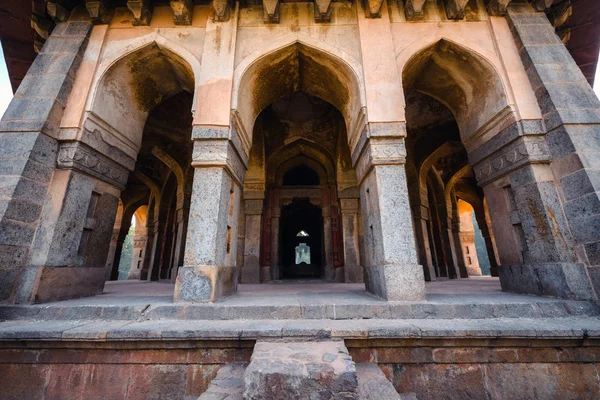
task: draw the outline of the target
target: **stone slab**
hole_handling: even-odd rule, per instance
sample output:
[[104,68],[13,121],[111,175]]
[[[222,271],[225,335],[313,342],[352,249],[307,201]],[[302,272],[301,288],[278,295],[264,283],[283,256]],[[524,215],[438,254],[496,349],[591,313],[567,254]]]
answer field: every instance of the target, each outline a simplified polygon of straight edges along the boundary
[[404,400],[397,392],[392,384],[385,376],[378,365],[374,363],[357,363],[356,367],[359,389],[358,389],[361,400]]
[[197,400],[243,400],[243,392],[244,386],[243,384],[244,374],[247,367],[247,363],[231,363],[225,365],[219,369],[217,375],[210,383],[207,389]]
[[255,346],[251,361],[246,370],[244,381],[244,398],[248,400],[305,400],[320,399],[345,400],[358,399],[358,384],[355,367],[342,340],[332,341],[304,342],[258,341]]
[[316,340],[343,339],[429,339],[470,338],[493,339],[501,338],[552,339],[600,339],[600,317],[580,317],[578,318],[540,318],[504,319],[500,318],[475,320],[458,319],[432,320],[316,320],[312,321],[290,320],[274,320],[186,321],[174,320],[129,322],[125,321],[102,322],[94,321],[8,321],[0,322],[0,340],[55,340],[70,341],[77,340],[111,342],[120,341],[154,340],[258,340],[267,338],[272,339]]

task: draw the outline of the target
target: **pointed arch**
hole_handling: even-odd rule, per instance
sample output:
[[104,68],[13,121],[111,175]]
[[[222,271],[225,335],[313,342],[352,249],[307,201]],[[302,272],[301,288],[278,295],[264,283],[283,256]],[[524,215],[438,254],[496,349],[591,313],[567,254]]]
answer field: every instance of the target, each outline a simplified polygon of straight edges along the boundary
[[408,52],[403,52],[406,61],[401,65],[404,90],[416,90],[437,99],[451,110],[457,121],[463,142],[500,115],[510,108],[506,85],[498,67],[487,58],[470,48],[445,38],[441,38],[421,48],[407,58]]
[[251,135],[255,121],[260,112],[279,98],[295,91],[300,90],[327,101],[338,109],[345,118],[347,132],[354,132],[364,101],[362,80],[357,72],[358,64],[347,54],[334,47],[327,45],[305,35],[294,35],[282,39],[271,44],[265,49],[252,53],[236,67],[234,74],[233,106],[245,131]]

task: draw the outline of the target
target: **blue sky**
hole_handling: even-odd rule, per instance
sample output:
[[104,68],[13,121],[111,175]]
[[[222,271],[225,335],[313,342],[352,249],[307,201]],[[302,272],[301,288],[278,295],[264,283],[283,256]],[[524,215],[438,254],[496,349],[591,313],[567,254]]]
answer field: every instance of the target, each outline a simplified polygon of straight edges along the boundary
[[[8,74],[6,68],[6,64],[4,58],[3,51],[1,51],[1,42],[0,44],[0,116],[3,115],[12,97],[12,91],[10,83],[8,78]],[[600,67],[596,73],[595,85],[594,89],[597,95],[600,97]]]

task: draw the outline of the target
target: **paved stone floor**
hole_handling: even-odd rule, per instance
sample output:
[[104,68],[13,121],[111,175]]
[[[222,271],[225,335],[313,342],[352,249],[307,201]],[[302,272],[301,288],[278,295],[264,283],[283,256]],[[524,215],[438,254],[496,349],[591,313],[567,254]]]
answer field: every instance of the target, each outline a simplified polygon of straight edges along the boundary
[[[296,304],[321,300],[325,303],[347,303],[370,304],[384,302],[365,291],[364,284],[354,284],[332,283],[314,280],[310,281],[280,281],[262,284],[240,284],[236,295],[222,299],[218,303],[225,305],[249,305],[275,302],[280,305]],[[502,292],[498,278],[490,277],[472,277],[467,279],[453,280],[443,280],[426,283],[427,301],[436,303],[453,302],[451,303],[472,302],[495,303],[499,301],[507,303],[535,301],[554,301],[550,298]],[[103,295],[54,303],[81,305],[113,304],[117,303],[138,304],[150,302],[154,304],[172,302],[174,284],[166,282],[122,281],[106,282]]]

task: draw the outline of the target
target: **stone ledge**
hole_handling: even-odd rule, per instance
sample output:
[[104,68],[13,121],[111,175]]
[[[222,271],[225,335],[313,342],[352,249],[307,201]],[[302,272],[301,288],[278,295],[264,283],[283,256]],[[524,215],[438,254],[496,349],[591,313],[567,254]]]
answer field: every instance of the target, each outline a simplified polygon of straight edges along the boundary
[[600,338],[600,318],[548,318],[524,319],[438,320],[345,320],[341,321],[321,320],[308,321],[302,320],[263,320],[249,321],[243,320],[221,321],[177,321],[177,320],[122,322],[113,321],[110,325],[102,321],[9,321],[0,323],[0,340],[8,341],[12,340],[93,341],[108,342],[150,340],[180,341],[185,340],[254,340],[263,338],[358,339],[444,339],[458,338],[487,339],[512,338],[545,339],[573,339],[588,340]]
[[338,320],[361,319],[455,319],[520,318],[559,318],[593,316],[600,316],[600,310],[592,302],[538,298],[508,302],[491,298],[484,302],[466,299],[460,302],[386,302],[374,299],[348,302],[344,304],[327,304],[323,302],[307,303],[292,302],[277,305],[247,302],[243,304],[174,304],[170,303],[156,304],[143,302],[134,305],[98,304],[68,304],[60,303],[37,305],[8,305],[0,306],[0,320],[34,319],[41,320],[116,320],[131,321],[139,319],[148,320],[234,320],[238,319],[253,320],[277,320],[281,319],[314,320],[319,319]]

